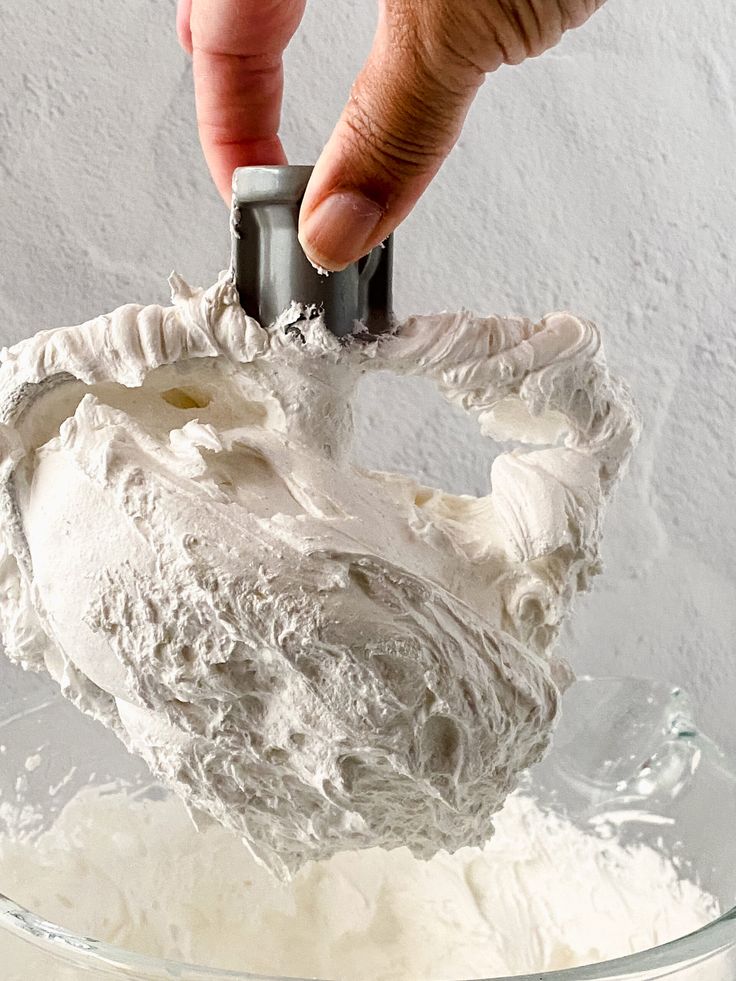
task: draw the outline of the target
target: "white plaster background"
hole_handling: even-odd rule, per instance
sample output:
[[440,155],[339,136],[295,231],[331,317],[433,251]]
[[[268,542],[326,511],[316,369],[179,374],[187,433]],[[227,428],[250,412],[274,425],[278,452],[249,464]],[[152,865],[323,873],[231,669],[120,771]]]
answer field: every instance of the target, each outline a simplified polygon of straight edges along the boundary
[[[611,361],[632,382],[647,428],[632,474],[609,517],[605,576],[580,604],[565,645],[578,671],[643,673],[684,684],[695,694],[704,724],[735,748],[736,529],[734,427],[736,423],[736,245],[736,69],[731,42],[736,35],[736,5],[716,0],[611,0],[589,25],[544,58],[489,79],[450,160],[397,239],[396,301],[399,313],[468,306],[480,312],[518,312],[536,317],[554,308],[567,307],[602,324]],[[194,282],[207,283],[228,260],[228,216],[210,184],[196,141],[190,69],[174,38],[174,0],[33,0],[20,4],[2,0],[3,51],[0,73],[0,341],[12,342],[44,326],[80,321],[129,300],[165,301],[165,278],[173,266]],[[481,491],[489,453],[466,420],[452,413],[424,386],[378,378],[363,392],[359,429],[364,460],[412,471],[456,490]],[[311,0],[303,28],[289,51],[283,133],[293,162],[312,162],[329,132],[371,38],[375,9],[368,0]]]

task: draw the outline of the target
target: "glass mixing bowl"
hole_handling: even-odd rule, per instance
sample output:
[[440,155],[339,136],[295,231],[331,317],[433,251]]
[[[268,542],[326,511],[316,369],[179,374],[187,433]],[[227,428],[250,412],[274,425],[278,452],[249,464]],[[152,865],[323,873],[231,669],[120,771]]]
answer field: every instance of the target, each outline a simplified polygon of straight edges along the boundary
[[[525,981],[612,981],[734,981],[736,974],[736,780],[734,769],[710,740],[695,729],[685,696],[680,690],[634,678],[581,679],[568,694],[551,754],[528,777],[527,788],[547,808],[565,815],[584,828],[609,823],[624,843],[644,843],[663,850],[682,863],[726,913],[693,934],[640,953],[586,967],[524,976]],[[112,735],[81,715],[42,681],[3,666],[3,689],[0,695],[0,823],[27,803],[43,809],[41,828],[49,825],[64,805],[83,787],[121,779],[133,789],[151,782],[142,763],[127,754]],[[76,934],[43,919],[8,897],[0,895],[0,976],[3,981],[81,981],[85,979],[178,979],[182,981],[222,981],[226,979],[263,979],[263,975],[217,970],[143,956]],[[47,747],[30,768],[26,763],[42,744]]]

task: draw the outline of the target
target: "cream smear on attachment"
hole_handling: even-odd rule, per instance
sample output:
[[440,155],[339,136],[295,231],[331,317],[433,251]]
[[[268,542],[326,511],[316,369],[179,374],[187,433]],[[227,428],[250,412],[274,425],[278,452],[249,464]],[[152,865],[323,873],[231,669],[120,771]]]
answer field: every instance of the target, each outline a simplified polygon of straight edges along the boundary
[[[487,842],[492,819],[525,769],[544,754],[571,673],[553,645],[574,597],[599,570],[602,515],[636,440],[639,424],[626,389],[609,374],[596,326],[563,312],[539,321],[462,313],[411,317],[389,335],[340,341],[296,306],[266,329],[243,313],[232,281],[225,276],[205,291],[172,277],[172,307],[128,305],[80,326],[46,330],[2,353],[0,372],[0,620],[9,657],[29,669],[48,672],[78,707],[111,727],[196,814],[208,816],[243,838],[259,861],[281,876],[346,849],[406,847],[417,858]],[[365,471],[350,463],[351,396],[362,373],[379,370],[427,376],[450,402],[465,408],[488,438],[516,444],[493,460],[489,493],[479,498],[451,495],[398,474]]]

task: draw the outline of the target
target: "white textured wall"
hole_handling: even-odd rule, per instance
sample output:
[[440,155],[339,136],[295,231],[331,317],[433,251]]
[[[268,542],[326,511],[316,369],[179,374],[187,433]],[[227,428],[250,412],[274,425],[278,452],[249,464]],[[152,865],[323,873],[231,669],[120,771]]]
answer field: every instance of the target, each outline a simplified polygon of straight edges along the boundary
[[[736,540],[736,292],[734,284],[736,211],[736,5],[722,0],[613,0],[585,29],[537,62],[499,73],[482,91],[457,149],[397,242],[396,304],[400,313],[466,305],[480,312],[517,312],[535,316],[565,306],[602,324],[611,360],[633,385],[645,417],[647,431],[631,476],[609,518],[606,576],[580,605],[568,639],[570,658],[579,670],[647,673],[680,682],[694,691],[709,727],[736,748],[731,718],[736,699],[736,571],[732,562]],[[37,0],[2,4],[3,52],[0,67],[0,333],[7,343],[45,326],[78,321],[128,300],[164,300],[166,276],[173,265],[194,282],[208,282],[227,261],[227,216],[210,184],[195,140],[190,69],[174,38],[174,0]],[[376,379],[365,393],[360,430],[367,460],[412,470],[457,490],[481,490],[488,456],[472,428],[419,385]],[[338,113],[371,36],[375,6],[366,0],[311,0],[303,29],[289,52],[284,134],[294,162],[312,162]]]

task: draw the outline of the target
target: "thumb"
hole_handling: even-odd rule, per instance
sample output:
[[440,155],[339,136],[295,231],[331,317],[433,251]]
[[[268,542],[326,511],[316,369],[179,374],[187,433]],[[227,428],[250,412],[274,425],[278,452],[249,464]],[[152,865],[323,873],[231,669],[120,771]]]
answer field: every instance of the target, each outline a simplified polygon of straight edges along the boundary
[[473,64],[455,57],[444,42],[432,43],[417,21],[417,5],[399,0],[383,0],[372,51],[351,92],[349,101],[313,172],[301,208],[299,238],[306,254],[315,264],[334,271],[344,268],[384,240],[410,212],[455,144],[471,102],[484,77],[484,72]]

